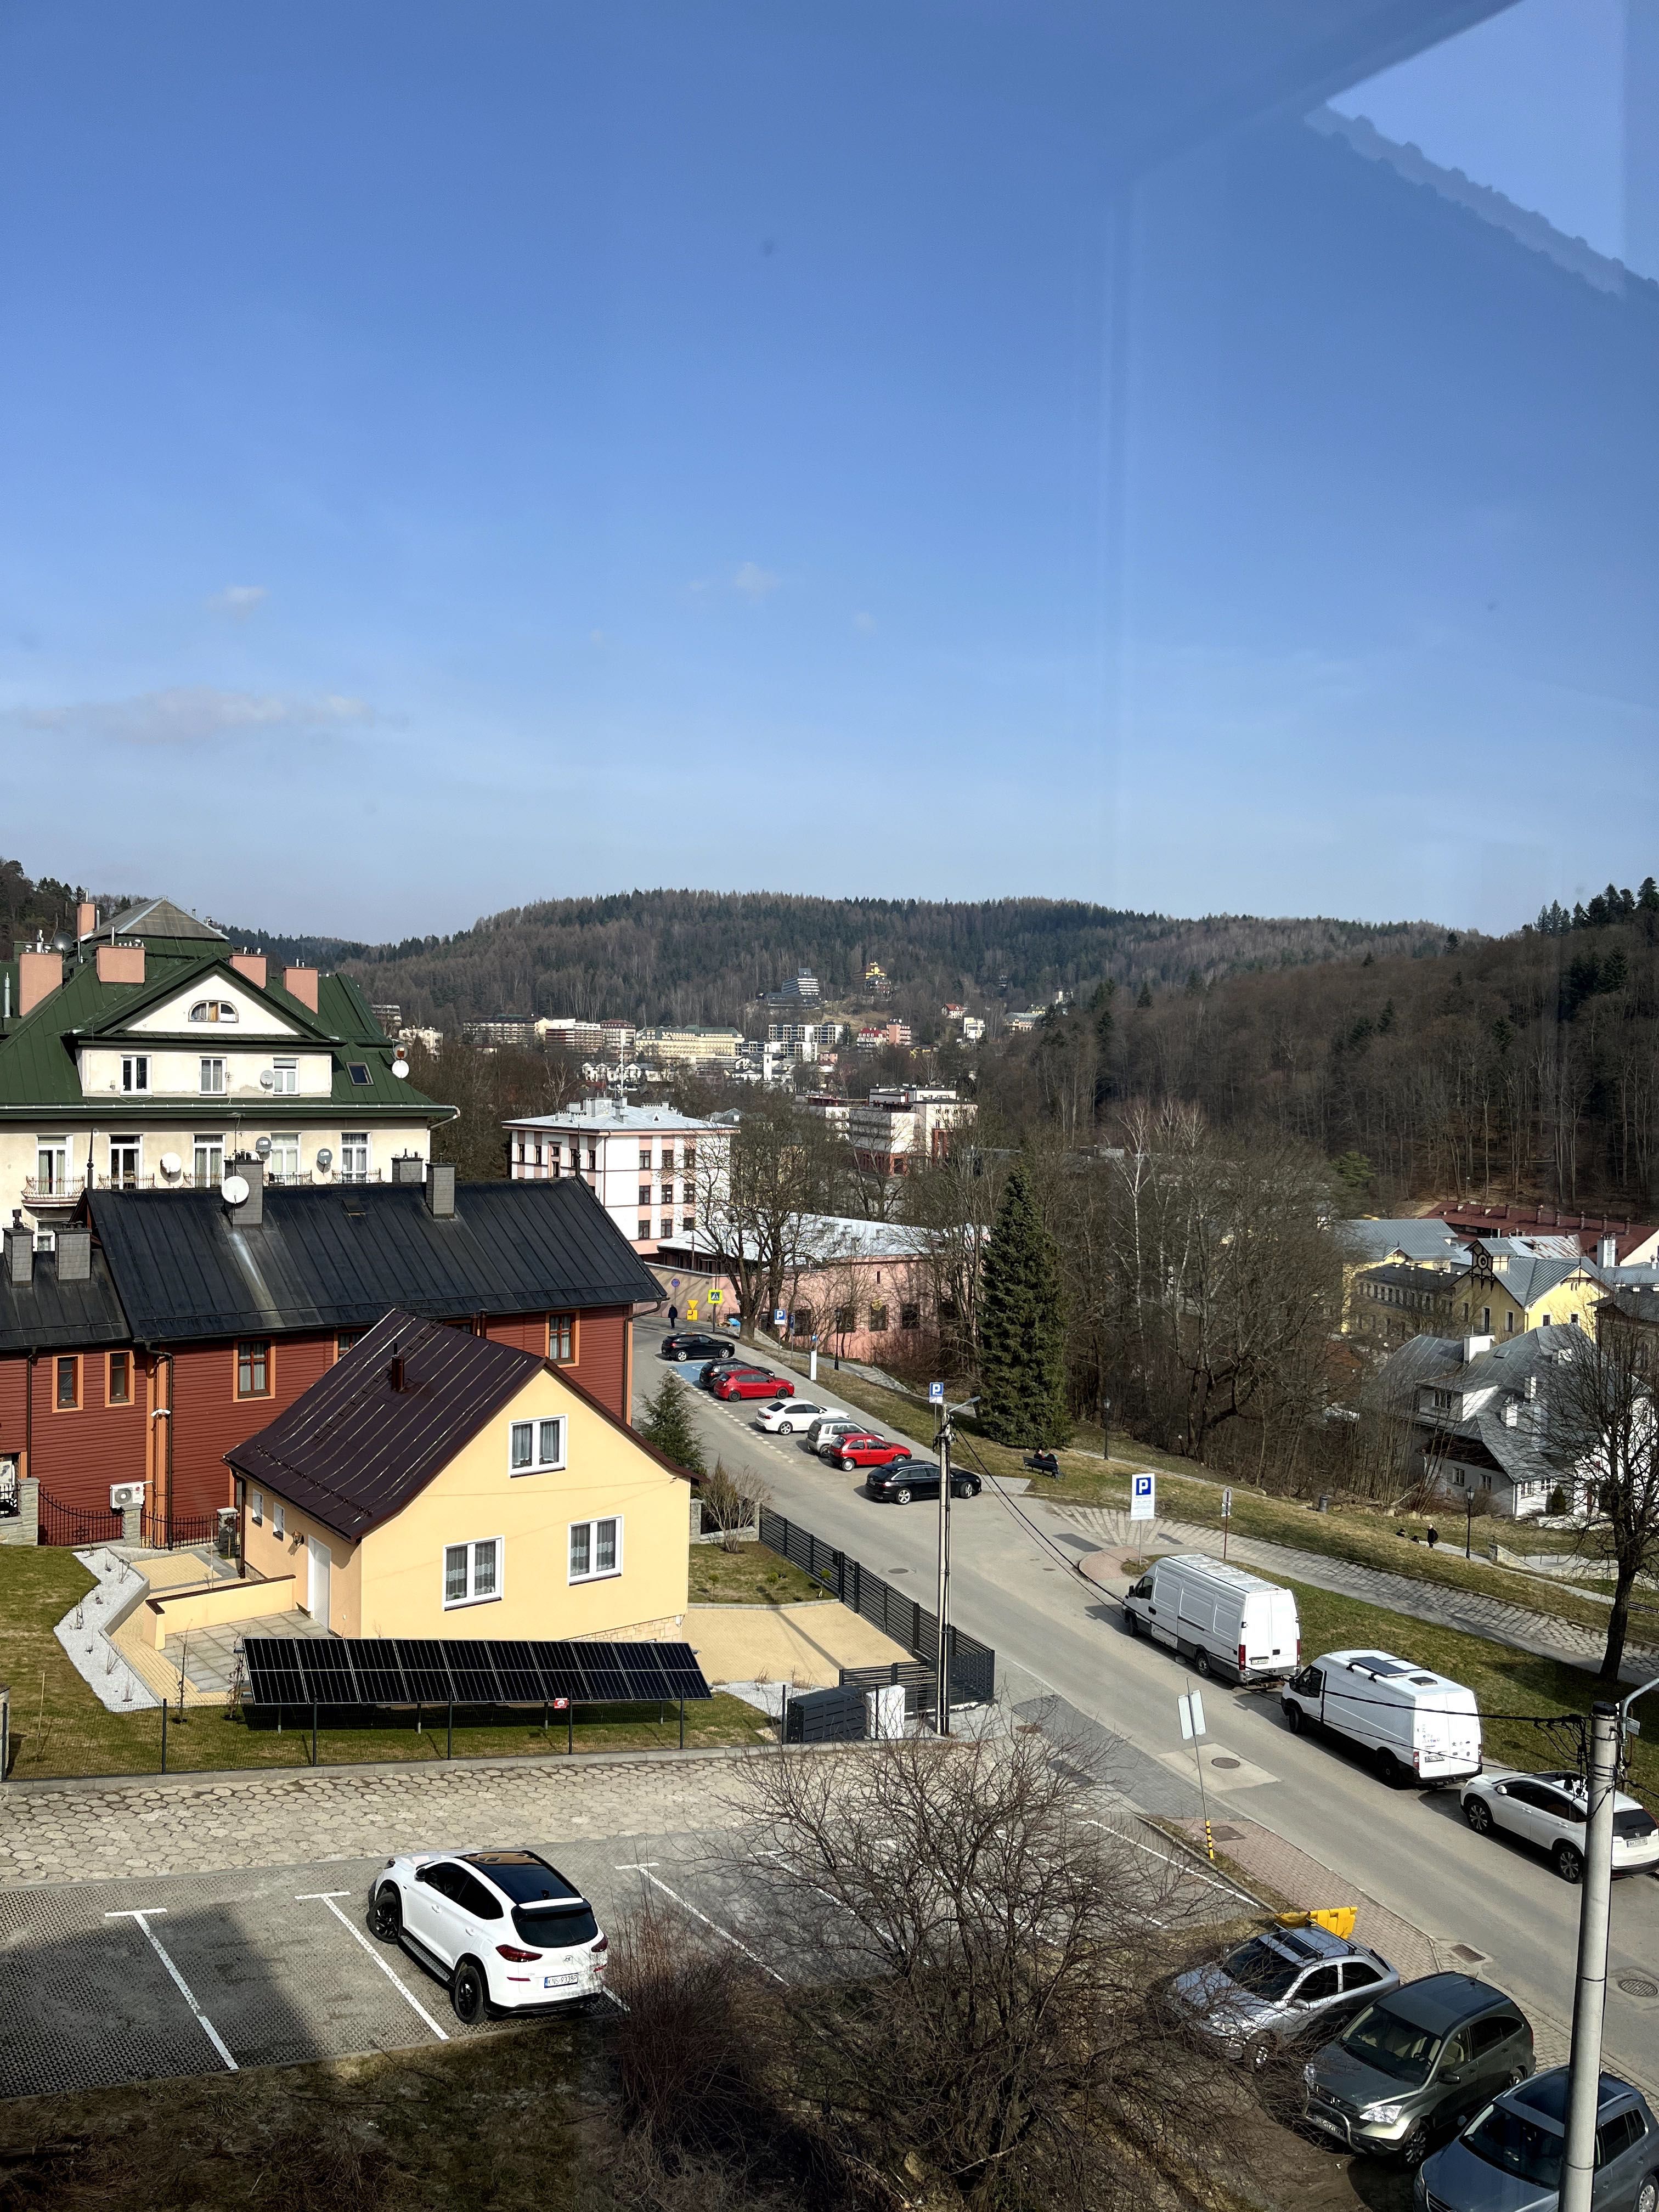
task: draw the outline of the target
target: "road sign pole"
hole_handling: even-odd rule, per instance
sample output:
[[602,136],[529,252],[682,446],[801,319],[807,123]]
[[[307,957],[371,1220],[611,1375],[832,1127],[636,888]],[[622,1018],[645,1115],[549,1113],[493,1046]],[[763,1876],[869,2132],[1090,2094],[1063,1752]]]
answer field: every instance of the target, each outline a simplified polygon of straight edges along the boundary
[[1200,1741],[1206,1729],[1200,1692],[1194,1690],[1188,1677],[1187,1692],[1177,1702],[1183,1735],[1189,1736],[1193,1745],[1206,1856],[1213,1863],[1215,1856],[1212,1826],[1207,1811],[1207,1801],[1201,1762]]
[[1612,1844],[1622,1714],[1617,1706],[1599,1701],[1591,1707],[1587,1779],[1589,1793],[1581,1885],[1581,1911],[1559,2212],[1591,2212],[1609,1935]]
[[951,1466],[950,1462],[951,1428],[947,1412],[936,1440],[940,1472],[938,1585],[938,1639],[936,1660],[936,1733],[942,1738],[950,1734],[949,1647]]
[[1223,1553],[1224,1563],[1227,1560],[1228,1540],[1232,1505],[1232,1492],[1230,1486],[1223,1489],[1221,1505],[1221,1516],[1224,1544]]

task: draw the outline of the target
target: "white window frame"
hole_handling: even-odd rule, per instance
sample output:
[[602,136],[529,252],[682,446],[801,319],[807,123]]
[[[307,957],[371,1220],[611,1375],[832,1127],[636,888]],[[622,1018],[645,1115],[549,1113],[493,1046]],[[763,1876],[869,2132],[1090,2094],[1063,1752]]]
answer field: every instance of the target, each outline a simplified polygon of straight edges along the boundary
[[[368,1181],[372,1172],[370,1139],[368,1132],[352,1132],[341,1133],[337,1170],[338,1180],[344,1181]],[[349,1162],[360,1158],[361,1167],[351,1165]]]
[[[37,1135],[36,1185],[38,1189],[60,1192],[67,1188],[70,1171],[70,1154],[67,1137]],[[42,1162],[50,1162],[43,1173]]]
[[296,1096],[299,1089],[297,1057],[273,1058],[272,1065],[273,1096]]
[[272,1534],[278,1539],[285,1537],[285,1508],[282,1500],[272,1499]]
[[[198,1182],[222,1180],[224,1170],[224,1139],[222,1133],[204,1135],[198,1133],[192,1137],[192,1180]],[[216,1152],[217,1164],[204,1170],[195,1164],[206,1152],[210,1161]]]
[[[440,1564],[441,1605],[445,1611],[499,1601],[504,1595],[504,1536],[497,1535],[487,1539],[468,1540],[458,1544],[447,1544],[442,1547]],[[453,1598],[449,1594],[449,1563],[453,1553],[464,1553],[466,1565],[466,1587],[465,1595]],[[487,1547],[494,1551],[494,1587],[480,1592],[477,1588],[478,1553]]]
[[226,1061],[222,1055],[203,1055],[199,1061],[199,1095],[219,1097],[227,1095]]
[[[565,1469],[567,1464],[568,1416],[559,1415],[511,1421],[509,1427],[509,1475],[514,1477]],[[527,1456],[520,1461],[519,1455],[520,1435],[527,1437]],[[553,1430],[553,1456],[546,1455],[547,1431]]]
[[300,1139],[296,1133],[272,1133],[270,1136],[271,1151],[266,1164],[268,1176],[298,1176],[301,1170]]
[[148,1095],[150,1089],[150,1054],[123,1054],[122,1062],[121,1088],[124,1093]]
[[[571,1585],[619,1577],[623,1571],[623,1517],[621,1514],[603,1516],[568,1524],[567,1543],[568,1581]],[[598,1555],[597,1530],[607,1523],[614,1528],[614,1565],[602,1569],[593,1564]],[[586,1533],[587,1568],[579,1571],[575,1564],[575,1540],[579,1532]]]
[[131,1152],[134,1157],[132,1173],[135,1183],[141,1178],[143,1170],[143,1135],[112,1134],[109,1139],[109,1181],[112,1187],[125,1187],[125,1183],[117,1184],[116,1153]]
[[252,1523],[257,1526],[264,1526],[264,1497],[261,1490],[255,1488],[250,1491],[250,1514]]

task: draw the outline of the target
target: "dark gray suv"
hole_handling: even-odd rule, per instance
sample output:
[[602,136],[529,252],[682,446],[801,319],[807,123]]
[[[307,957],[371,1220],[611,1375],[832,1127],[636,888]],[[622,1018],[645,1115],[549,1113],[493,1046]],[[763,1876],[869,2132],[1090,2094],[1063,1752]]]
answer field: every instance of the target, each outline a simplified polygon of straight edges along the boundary
[[[1497,2098],[1457,2140],[1436,2154],[1417,2175],[1416,2202],[1420,2212],[1553,2212],[1558,2202],[1565,2148],[1569,2069],[1562,2067],[1547,2070]],[[1647,2100],[1621,2079],[1604,2073],[1599,2080],[1594,2201],[1596,2212],[1655,2212],[1659,2206],[1659,2132]]]
[[1339,2039],[1321,2050],[1304,2069],[1304,2118],[1309,2124],[1355,2151],[1397,2158],[1417,2166],[1438,2139],[1462,2125],[1496,2094],[1529,2076],[1534,2068],[1533,2032],[1520,2008],[1500,1990],[1469,1975],[1441,1972],[1401,1986],[1367,2008]]

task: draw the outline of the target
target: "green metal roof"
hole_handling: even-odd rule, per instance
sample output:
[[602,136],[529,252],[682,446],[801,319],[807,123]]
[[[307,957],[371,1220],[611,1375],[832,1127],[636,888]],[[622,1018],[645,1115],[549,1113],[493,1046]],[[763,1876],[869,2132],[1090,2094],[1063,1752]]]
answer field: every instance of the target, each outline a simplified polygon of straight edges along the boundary
[[[82,1096],[75,1054],[80,1038],[115,1042],[146,1009],[173,993],[217,975],[263,1001],[292,1024],[302,1042],[330,1052],[333,1062],[330,1106],[373,1121],[397,1115],[441,1120],[450,1111],[391,1073],[394,1052],[357,984],[339,975],[319,975],[316,1013],[274,981],[261,989],[229,965],[228,948],[222,940],[145,938],[146,979],[142,984],[100,981],[94,957],[68,956],[64,983],[25,1016],[0,1022],[0,1121],[95,1118],[100,1126],[127,1121],[152,1121],[171,1103],[163,1093],[148,1097]],[[315,1097],[258,1100],[259,1114],[276,1127],[314,1119],[325,1102]],[[19,1003],[19,966],[15,959],[0,964],[0,990],[9,981],[12,1007]],[[147,1049],[168,1041],[151,1033],[141,1035]],[[353,1065],[368,1071],[367,1083],[352,1080]]]

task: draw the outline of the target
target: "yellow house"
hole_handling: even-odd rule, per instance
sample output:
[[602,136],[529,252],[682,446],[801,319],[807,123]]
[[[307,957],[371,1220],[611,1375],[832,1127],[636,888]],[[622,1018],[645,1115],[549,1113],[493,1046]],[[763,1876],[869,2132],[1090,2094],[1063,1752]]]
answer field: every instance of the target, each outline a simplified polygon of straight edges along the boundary
[[1597,1273],[1582,1261],[1501,1252],[1479,1252],[1471,1267],[1449,1281],[1449,1303],[1453,1333],[1503,1337],[1520,1334],[1541,1326],[1561,1325],[1593,1328],[1595,1308],[1607,1292]]
[[246,1569],[264,1577],[293,1576],[295,1598],[319,1624],[347,1637],[565,1639],[676,1637],[688,1600],[688,1486],[681,1472],[542,1357],[395,1309],[270,1425],[226,1455],[235,1473]]

